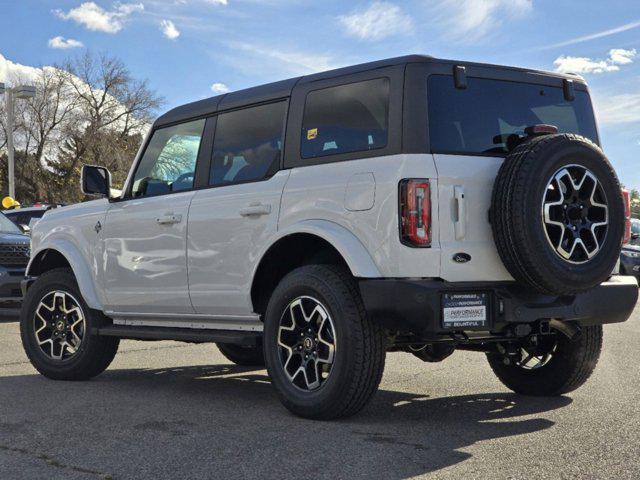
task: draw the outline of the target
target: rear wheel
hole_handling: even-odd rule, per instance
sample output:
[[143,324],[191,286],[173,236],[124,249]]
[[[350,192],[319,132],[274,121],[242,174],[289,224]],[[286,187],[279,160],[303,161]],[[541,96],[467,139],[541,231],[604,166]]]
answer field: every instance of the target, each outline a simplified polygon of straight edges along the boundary
[[341,268],[329,265],[309,265],[294,270],[283,279],[272,294],[265,317],[265,358],[268,371],[279,397],[286,408],[299,416],[316,419],[331,419],[353,415],[365,406],[377,389],[383,373],[385,358],[385,336],[380,326],[368,319],[355,283],[351,276]]
[[23,303],[21,314],[21,337],[24,349],[33,366],[44,376],[57,380],[86,380],[103,372],[111,363],[118,349],[119,339],[111,337],[100,337],[91,333],[105,322],[106,318],[99,312],[89,309],[82,297],[73,274],[69,269],[62,268],[49,271],[40,276],[29,289]]
[[501,382],[516,393],[535,396],[558,396],[575,390],[586,382],[596,367],[602,347],[603,329],[600,325],[585,327],[572,339],[557,331],[552,335],[544,336],[540,342],[535,345],[528,344],[519,348],[514,355],[505,356],[499,353],[492,353],[487,355],[490,366]]
[[262,345],[252,346],[218,343],[217,346],[221,353],[229,360],[237,365],[244,366],[264,366],[264,354]]

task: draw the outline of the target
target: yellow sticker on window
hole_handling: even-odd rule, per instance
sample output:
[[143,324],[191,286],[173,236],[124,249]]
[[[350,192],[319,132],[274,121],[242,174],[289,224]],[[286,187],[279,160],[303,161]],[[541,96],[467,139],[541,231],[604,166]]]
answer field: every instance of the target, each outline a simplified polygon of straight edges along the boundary
[[318,137],[318,129],[316,128],[313,129],[309,129],[307,132],[307,140],[312,140]]

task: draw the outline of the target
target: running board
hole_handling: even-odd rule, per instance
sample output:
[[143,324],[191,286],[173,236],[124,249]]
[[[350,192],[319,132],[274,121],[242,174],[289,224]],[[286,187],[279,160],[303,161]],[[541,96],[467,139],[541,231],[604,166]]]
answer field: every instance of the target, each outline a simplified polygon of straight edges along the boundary
[[256,345],[262,340],[262,332],[219,330],[203,329],[181,328],[136,326],[116,325],[110,325],[98,328],[94,331],[97,335],[102,336],[118,337],[122,339],[145,340],[168,340],[199,343],[215,342],[218,343],[227,343],[241,345]]

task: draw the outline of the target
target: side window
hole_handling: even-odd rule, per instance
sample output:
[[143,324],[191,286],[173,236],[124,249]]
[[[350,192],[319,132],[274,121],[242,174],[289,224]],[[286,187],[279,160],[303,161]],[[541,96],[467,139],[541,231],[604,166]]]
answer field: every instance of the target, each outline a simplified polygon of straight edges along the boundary
[[302,159],[383,148],[387,145],[390,86],[389,79],[383,78],[312,91],[307,95],[304,113],[301,147]]
[[278,166],[281,156],[284,121],[286,110],[286,102],[276,103],[252,107],[218,115],[214,143],[214,148],[209,179],[210,185],[222,185],[261,180],[273,173]]
[[192,188],[194,184],[195,168],[200,144],[206,120],[202,119],[156,130],[153,135],[138,166],[133,181],[132,196],[136,198],[147,196],[159,195]]

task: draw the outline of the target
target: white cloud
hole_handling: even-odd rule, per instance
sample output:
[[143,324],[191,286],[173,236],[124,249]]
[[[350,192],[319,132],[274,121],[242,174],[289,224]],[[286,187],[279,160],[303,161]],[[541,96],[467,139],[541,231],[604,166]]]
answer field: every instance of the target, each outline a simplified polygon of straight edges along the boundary
[[626,50],[628,49],[610,49],[609,54],[610,60],[614,63],[620,65],[624,65],[632,63],[634,58],[636,55],[636,50],[634,49]]
[[456,39],[463,42],[472,42],[477,41],[488,35],[506,21],[524,17],[533,10],[533,0],[441,0],[435,4],[433,11],[436,23],[442,26],[447,37]]
[[229,47],[242,50],[252,55],[254,62],[250,61],[246,58],[241,59],[234,55],[234,60],[239,68],[250,66],[251,70],[255,72],[257,62],[266,69],[278,70],[278,77],[282,79],[282,73],[294,75],[304,75],[333,69],[338,67],[333,63],[333,59],[330,55],[319,54],[312,52],[304,52],[289,50],[280,50],[261,45],[239,42],[233,42],[229,44]]
[[222,94],[226,93],[230,91],[230,89],[226,84],[218,82],[211,84],[211,91],[216,94]]
[[640,27],[640,21],[636,21],[629,23],[603,31],[583,36],[578,37],[554,44],[541,47],[539,50],[544,50],[557,48],[589,41],[610,36]]
[[590,73],[601,73],[619,70],[619,66],[610,63],[606,60],[593,60],[587,57],[582,57],[560,56],[554,61],[555,71],[562,73],[573,73],[577,74]]
[[77,40],[69,38],[70,39],[66,39],[62,36],[57,36],[50,39],[48,42],[49,47],[55,49],[66,49],[79,48],[84,46],[83,43]]
[[27,81],[33,81],[41,74],[41,70],[37,68],[16,63],[6,59],[1,53],[0,56],[0,82],[11,84],[14,79],[17,79]]
[[616,71],[620,70],[620,65],[626,65],[632,63],[637,53],[635,49],[628,50],[622,49],[611,49],[607,58],[602,60],[597,60],[586,57],[559,56],[554,62],[556,72],[563,73],[586,74],[591,73],[595,74]]
[[162,32],[165,37],[169,39],[173,40],[177,39],[180,35],[180,31],[178,30],[173,22],[169,20],[162,20],[160,26]]
[[208,3],[216,5],[228,5],[228,0],[205,0],[206,3]]
[[594,102],[598,120],[602,125],[619,125],[640,122],[640,92],[628,93],[613,95],[594,95]]
[[345,28],[347,33],[351,36],[365,40],[380,40],[393,35],[413,31],[413,21],[410,16],[403,12],[401,8],[395,4],[383,1],[376,1],[367,8],[363,10],[357,10],[350,14],[338,17],[340,24]]
[[126,4],[114,3],[112,10],[108,11],[99,6],[94,2],[84,2],[79,6],[70,10],[66,13],[60,10],[55,10],[55,14],[60,18],[66,20],[72,20],[90,30],[114,34],[118,32],[123,28],[126,21],[133,13],[144,11],[144,5],[141,3],[130,3]]

